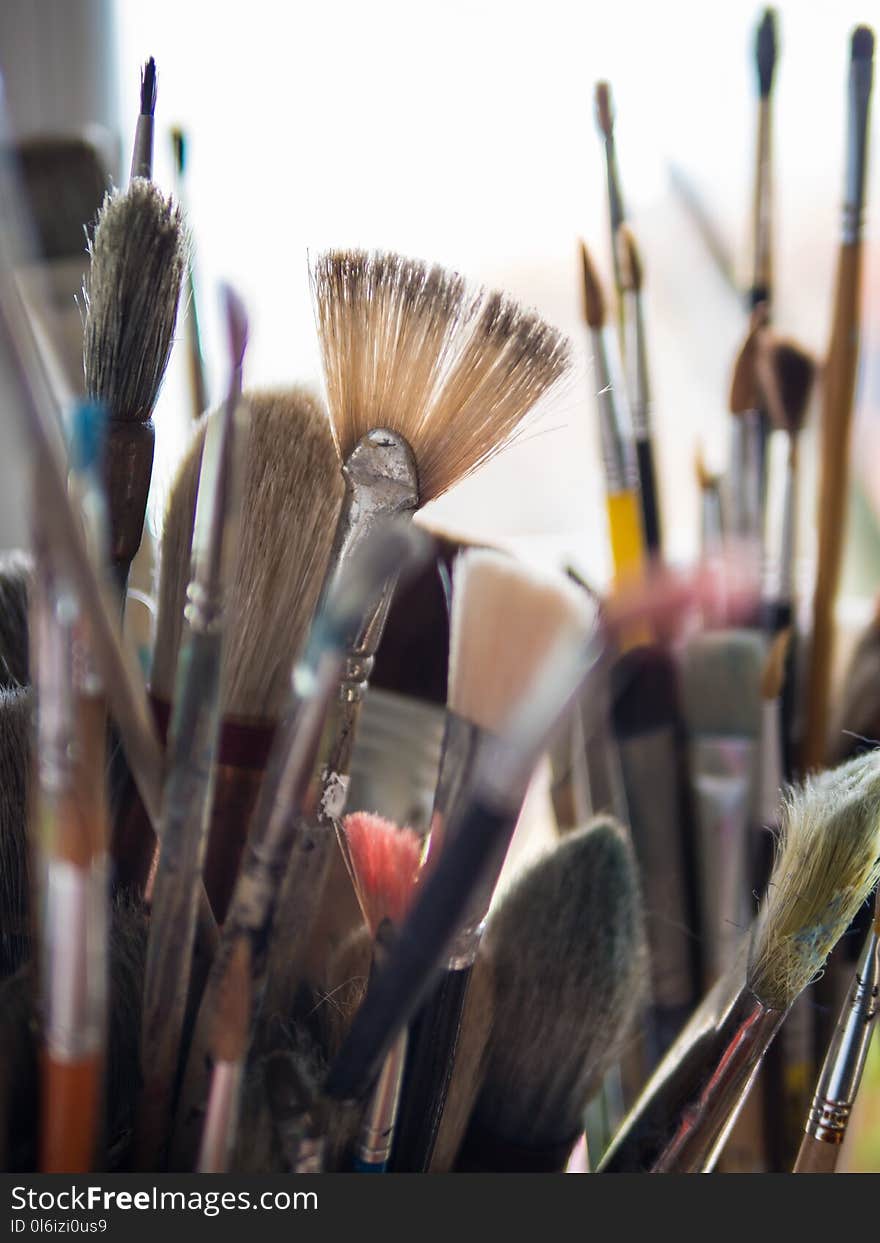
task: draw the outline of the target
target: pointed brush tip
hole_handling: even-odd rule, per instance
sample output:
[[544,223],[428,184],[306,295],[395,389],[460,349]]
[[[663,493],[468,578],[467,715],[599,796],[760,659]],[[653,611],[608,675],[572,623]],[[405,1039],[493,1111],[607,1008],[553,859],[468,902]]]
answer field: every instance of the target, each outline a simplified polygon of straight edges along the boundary
[[769,8],[765,10],[757,31],[756,44],[756,63],[761,98],[767,98],[772,90],[773,80],[778,54],[777,29],[777,15],[775,9]]
[[643,269],[639,248],[632,230],[628,224],[624,223],[619,226],[617,233],[617,242],[618,258],[623,288],[637,293],[641,291],[643,283]]
[[874,56],[875,36],[873,30],[865,25],[858,25],[853,32],[851,43],[851,61],[872,61]]
[[593,329],[600,329],[604,326],[605,314],[605,306],[601,283],[595,265],[585,242],[581,239],[580,246],[582,273],[582,288],[584,316],[589,327]]
[[155,111],[157,91],[157,77],[155,60],[151,55],[141,71],[141,85],[140,108],[141,115],[153,116]]

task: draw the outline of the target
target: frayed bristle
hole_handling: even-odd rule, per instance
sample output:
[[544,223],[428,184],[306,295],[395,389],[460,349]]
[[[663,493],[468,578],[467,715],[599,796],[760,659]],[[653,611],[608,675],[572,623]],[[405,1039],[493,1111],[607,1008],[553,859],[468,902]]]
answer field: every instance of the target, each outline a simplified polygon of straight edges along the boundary
[[761,695],[763,700],[770,701],[778,699],[781,695],[785,679],[787,658],[792,634],[791,629],[787,628],[776,636],[771,644],[767,657],[761,679]]
[[616,242],[621,283],[623,289],[637,293],[641,291],[643,283],[643,270],[640,253],[633,232],[627,224],[621,224],[617,232]]
[[851,61],[872,61],[874,56],[875,37],[872,29],[864,25],[859,25],[853,32],[851,42]]
[[582,1112],[606,1069],[619,1058],[644,1000],[646,953],[637,866],[625,831],[611,818],[602,818],[573,833],[525,872],[491,915],[485,939],[493,975],[494,1016],[487,1057],[486,1078],[473,1116],[482,1129],[516,1144],[537,1149],[574,1139],[582,1121]]
[[606,312],[604,295],[601,281],[591,255],[585,243],[581,240],[580,244],[582,277],[582,301],[584,317],[588,326],[592,329],[600,329],[604,326]]
[[470,293],[459,275],[393,254],[335,250],[319,257],[310,272],[333,434],[343,462],[366,432],[382,426],[400,434],[412,448],[418,467],[420,505],[442,494],[507,444],[528,411],[555,384],[570,364],[567,344],[560,333],[498,292]]
[[596,119],[600,132],[607,140],[613,137],[614,115],[612,106],[610,86],[607,81],[601,81],[596,84],[594,96]]
[[213,1062],[239,1063],[244,1060],[248,1048],[251,1020],[251,961],[250,944],[247,937],[242,936],[236,941],[220,988],[213,1020],[210,1047]]
[[[236,569],[226,611],[223,684],[223,714],[275,719],[287,695],[290,670],[310,624],[326,569],[342,495],[343,485],[326,415],[320,400],[307,388],[246,393],[250,409],[250,430],[247,444]],[[159,607],[151,689],[167,699],[172,691],[190,571],[190,550],[206,419],[202,420],[173,484],[165,517],[160,557]]]
[[400,927],[411,905],[422,856],[422,841],[414,831],[371,813],[358,812],[345,816],[343,823],[352,875],[359,902],[370,931],[375,935],[381,923],[388,918],[395,927]]
[[141,70],[140,115],[154,116],[157,94],[157,77],[155,59],[151,57]]
[[152,414],[166,370],[173,341],[180,291],[188,260],[188,240],[180,209],[149,181],[136,177],[125,190],[106,195],[93,239],[89,244],[90,268],[84,293],[86,308],[84,339],[85,390],[90,398],[103,402],[112,418],[145,423]]
[[880,878],[880,754],[871,753],[806,781],[785,803],[775,863],[749,949],[748,985],[763,1004],[775,1009],[786,1009],[812,980]]
[[755,51],[759,88],[761,98],[768,98],[772,89],[773,79],[777,55],[776,11],[768,8],[764,12],[762,19],[757,29]]
[[512,710],[527,693],[561,640],[587,634],[591,616],[589,598],[563,575],[541,573],[502,554],[478,549],[461,554],[454,565],[450,647],[448,705],[450,710],[479,727],[494,733],[500,732]]

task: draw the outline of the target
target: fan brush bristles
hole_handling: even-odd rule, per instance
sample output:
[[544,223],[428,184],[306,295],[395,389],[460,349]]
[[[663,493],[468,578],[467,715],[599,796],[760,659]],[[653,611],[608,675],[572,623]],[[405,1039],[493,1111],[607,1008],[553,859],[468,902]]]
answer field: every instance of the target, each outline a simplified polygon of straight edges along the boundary
[[[238,557],[227,615],[223,686],[223,712],[247,717],[276,718],[286,697],[291,666],[310,622],[327,563],[343,486],[323,405],[309,389],[299,387],[246,394],[252,412],[245,466]],[[165,697],[171,693],[190,571],[190,550],[205,424],[203,420],[172,486],[162,538],[158,620],[152,681],[153,691]]]
[[383,920],[389,919],[395,927],[400,927],[411,904],[422,855],[422,841],[414,831],[371,813],[359,812],[345,816],[343,823],[345,840],[352,879],[361,909],[370,931],[375,936]]
[[566,631],[587,633],[591,612],[587,596],[564,576],[539,572],[503,554],[475,549],[459,555],[454,568],[449,661],[449,709],[472,724],[497,734],[537,672],[541,670]]
[[812,979],[880,878],[880,756],[873,752],[811,779],[790,795],[784,807],[776,861],[763,906],[751,940],[748,975],[749,986],[762,1003],[771,1008],[785,1010]]
[[124,190],[108,194],[100,211],[94,237],[88,245],[91,265],[84,293],[86,309],[84,345],[85,384],[88,396],[103,403],[111,418],[142,422],[150,418],[165,373],[175,330],[180,289],[187,265],[188,239],[180,209],[148,180],[137,178]]
[[319,257],[310,271],[334,439],[343,462],[366,432],[382,426],[398,433],[410,444],[418,464],[420,505],[439,496],[501,449],[510,439],[525,414],[563,375],[569,364],[569,345],[561,334],[500,292],[470,292],[462,278],[441,268],[384,252],[332,251]]

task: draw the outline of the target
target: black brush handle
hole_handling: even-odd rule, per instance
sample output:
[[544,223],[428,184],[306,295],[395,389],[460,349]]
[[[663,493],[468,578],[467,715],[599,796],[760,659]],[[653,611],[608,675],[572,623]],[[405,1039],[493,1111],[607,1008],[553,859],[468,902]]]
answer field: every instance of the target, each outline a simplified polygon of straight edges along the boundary
[[661,524],[654,458],[652,442],[647,438],[636,440],[636,452],[645,540],[649,553],[653,556],[660,555],[662,544]]
[[402,1101],[392,1166],[394,1172],[427,1172],[431,1161],[454,1069],[463,1015],[472,969],[468,967],[446,970],[411,1025]]

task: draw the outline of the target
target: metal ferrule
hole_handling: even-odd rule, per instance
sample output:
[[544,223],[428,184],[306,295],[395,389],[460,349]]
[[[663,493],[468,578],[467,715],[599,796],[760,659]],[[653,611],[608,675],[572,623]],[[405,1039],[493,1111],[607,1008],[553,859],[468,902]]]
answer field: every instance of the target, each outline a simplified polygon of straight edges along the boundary
[[607,491],[612,495],[630,489],[635,485],[637,474],[628,437],[631,427],[631,423],[625,387],[621,380],[613,341],[606,330],[592,329],[592,336],[596,374],[601,446]]
[[154,130],[154,116],[147,114],[141,114],[138,118],[136,127],[130,175],[131,179],[138,177],[149,179],[152,177],[153,161]]
[[859,1087],[873,1032],[873,1024],[877,1014],[880,983],[880,940],[873,928],[868,936],[857,967],[855,981],[847,1005],[840,1016],[825,1059],[805,1128],[806,1134],[818,1140],[835,1145],[842,1144]]
[[786,1012],[765,1007],[747,988],[743,988],[717,1010],[713,1004],[701,1009],[698,1021],[692,1021],[671,1048],[646,1086],[599,1167],[599,1172],[697,1173],[711,1170],[766,1050],[784,1020]]
[[853,244],[859,241],[862,235],[865,192],[868,128],[873,71],[872,61],[857,60],[851,62],[849,78],[849,109],[847,135],[847,156],[842,238],[844,244]]
[[407,1045],[407,1031],[405,1027],[386,1057],[364,1120],[358,1144],[357,1158],[359,1165],[374,1168],[384,1168],[390,1158],[401,1092]]
[[624,354],[633,436],[636,441],[645,441],[651,438],[650,419],[652,400],[649,375],[642,299],[638,290],[628,290],[624,296],[625,316],[625,347]]

